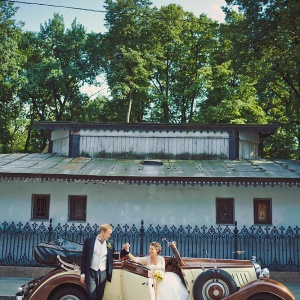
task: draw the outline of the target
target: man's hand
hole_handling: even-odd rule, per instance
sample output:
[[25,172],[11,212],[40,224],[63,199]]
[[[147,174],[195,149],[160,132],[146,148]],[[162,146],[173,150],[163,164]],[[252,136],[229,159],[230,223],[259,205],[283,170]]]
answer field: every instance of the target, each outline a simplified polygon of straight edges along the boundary
[[128,252],[131,252],[129,251],[130,245],[129,243],[125,243],[127,244],[123,244],[122,249],[124,249]]
[[80,277],[80,281],[81,283],[85,283],[85,276],[81,275]]
[[123,243],[122,250],[120,252],[120,259],[124,258],[125,257],[129,254],[130,250],[129,252],[130,244],[128,243],[124,244]]

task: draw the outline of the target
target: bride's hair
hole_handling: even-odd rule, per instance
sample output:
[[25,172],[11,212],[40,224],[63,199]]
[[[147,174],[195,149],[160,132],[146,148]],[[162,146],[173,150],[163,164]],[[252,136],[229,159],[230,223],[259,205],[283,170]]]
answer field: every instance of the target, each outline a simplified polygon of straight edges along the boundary
[[158,255],[161,254],[162,250],[162,248],[160,244],[161,243],[155,242],[151,242],[150,245],[154,247],[156,250]]

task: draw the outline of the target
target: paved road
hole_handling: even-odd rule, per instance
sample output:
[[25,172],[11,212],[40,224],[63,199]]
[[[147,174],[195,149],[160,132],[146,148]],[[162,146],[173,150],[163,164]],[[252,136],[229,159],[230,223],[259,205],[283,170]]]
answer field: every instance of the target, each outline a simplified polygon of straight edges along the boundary
[[[18,287],[32,279],[33,278],[5,277],[0,277],[0,300],[11,300],[15,299],[15,295],[17,291]],[[300,300],[300,284],[293,284],[285,283],[286,286],[292,291],[295,296],[295,298]]]
[[33,278],[14,277],[0,277],[0,300],[8,300],[15,299],[15,294],[17,293],[18,287],[19,287],[23,284],[31,280]]

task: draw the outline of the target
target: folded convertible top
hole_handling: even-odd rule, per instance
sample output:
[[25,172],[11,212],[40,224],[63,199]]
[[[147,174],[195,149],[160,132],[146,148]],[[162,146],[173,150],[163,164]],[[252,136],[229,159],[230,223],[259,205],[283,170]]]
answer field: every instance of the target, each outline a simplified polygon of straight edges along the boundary
[[60,239],[55,240],[48,243],[44,241],[34,248],[34,259],[39,263],[47,265],[59,265],[59,262],[57,258],[59,254],[62,260],[68,263],[72,263],[76,264],[80,266],[81,256],[83,245],[75,242],[69,241],[70,240],[60,238]]

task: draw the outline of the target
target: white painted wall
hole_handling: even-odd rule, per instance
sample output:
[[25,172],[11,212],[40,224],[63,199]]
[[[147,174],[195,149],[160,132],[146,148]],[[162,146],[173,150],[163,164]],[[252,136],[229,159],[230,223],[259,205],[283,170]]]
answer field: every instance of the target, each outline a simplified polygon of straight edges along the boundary
[[50,194],[50,216],[53,220],[54,227],[57,223],[65,224],[67,220],[68,208],[68,195],[87,195],[87,221],[92,225],[106,222],[114,224],[140,225],[141,219],[145,220],[145,227],[160,225],[173,225],[210,226],[216,224],[215,207],[215,197],[233,197],[235,201],[235,219],[238,223],[238,227],[244,225],[248,227],[253,225],[253,198],[272,198],[273,225],[279,226],[299,226],[298,208],[299,204],[299,188],[293,187],[230,187],[224,186],[220,187],[182,186],[131,185],[114,183],[103,184],[93,184],[22,182],[2,182],[0,184],[0,214],[1,222],[25,222],[30,221],[31,211],[31,194]]
[[[229,134],[226,132],[216,132],[212,131],[206,132],[197,132],[164,131],[150,132],[142,131],[128,131],[106,130],[82,130],[75,133],[80,135],[80,147],[79,151],[80,155],[87,155],[90,157],[103,157],[104,154],[114,156],[126,153],[132,156],[136,155],[146,157],[158,157],[162,154],[166,157],[184,155],[188,158],[187,154],[194,157],[200,154],[215,157],[229,158]],[[240,159],[254,159],[258,158],[258,152],[259,136],[256,132],[240,130],[239,135],[239,155]],[[53,142],[53,152],[69,156],[69,130],[63,130],[59,129],[52,131],[51,138]]]
[[159,132],[148,132],[132,131],[128,132],[110,131],[103,131],[81,130],[80,133],[80,153],[88,154],[92,157],[99,157],[99,154],[104,153],[109,153],[113,155],[120,153],[128,153],[147,156],[149,154],[179,155],[184,154],[196,155],[203,154],[218,156],[228,157],[228,133],[224,132],[169,132],[165,131]]
[[58,153],[64,155],[68,157],[69,153],[69,130],[56,130],[51,132],[51,140],[53,141],[52,152],[54,153]]
[[259,135],[256,133],[247,131],[245,132],[241,131],[239,135],[239,157],[245,159],[253,159],[258,158],[258,153]]

